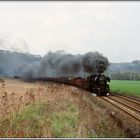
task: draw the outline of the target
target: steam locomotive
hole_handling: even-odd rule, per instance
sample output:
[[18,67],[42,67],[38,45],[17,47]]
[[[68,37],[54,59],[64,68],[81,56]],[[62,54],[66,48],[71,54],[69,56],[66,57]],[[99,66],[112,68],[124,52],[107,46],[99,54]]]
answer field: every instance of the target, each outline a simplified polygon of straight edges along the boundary
[[110,78],[105,76],[106,75],[99,74],[101,75],[92,75],[88,77],[87,78],[88,88],[90,92],[95,93],[100,96],[105,95],[109,95],[110,90],[108,82],[110,82]]
[[97,75],[91,75],[85,79],[80,77],[73,78],[65,77],[59,78],[61,77],[57,78],[47,77],[41,77],[34,80],[47,81],[62,83],[75,86],[89,91],[92,93],[94,93],[99,96],[104,96],[109,95],[109,92],[110,90],[108,82],[110,82],[110,78],[105,76],[106,75],[101,74]]
[[110,82],[110,78],[105,76],[106,75],[100,74],[98,75],[91,75],[85,79],[79,77],[75,78],[69,80],[69,83],[74,86],[78,86],[77,87],[85,89],[91,92],[92,93],[94,93],[99,96],[104,96],[109,95],[109,92],[110,90],[108,82]]

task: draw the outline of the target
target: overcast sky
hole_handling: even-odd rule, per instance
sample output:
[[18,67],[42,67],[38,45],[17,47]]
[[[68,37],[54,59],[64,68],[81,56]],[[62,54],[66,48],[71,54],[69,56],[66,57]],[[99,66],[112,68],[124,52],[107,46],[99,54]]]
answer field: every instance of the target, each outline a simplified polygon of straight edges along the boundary
[[108,57],[109,61],[114,62],[129,62],[135,59],[140,59],[140,2],[118,2],[113,1],[111,2],[99,2],[95,1],[91,2],[73,2],[75,1],[67,2],[60,2],[55,1],[53,2],[0,2],[0,49],[8,49],[27,52],[35,54],[45,55],[49,51],[65,50],[67,53],[78,54],[83,54],[90,51],[97,51]]

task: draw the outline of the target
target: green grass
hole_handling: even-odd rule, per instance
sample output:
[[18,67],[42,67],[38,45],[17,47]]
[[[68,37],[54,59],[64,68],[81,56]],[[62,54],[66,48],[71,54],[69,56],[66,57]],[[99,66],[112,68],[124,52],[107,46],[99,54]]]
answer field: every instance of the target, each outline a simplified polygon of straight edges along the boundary
[[74,105],[69,105],[69,108],[68,106],[67,111],[56,112],[52,114],[52,124],[51,122],[52,126],[52,132],[54,137],[59,138],[57,137],[65,138],[69,138],[76,137],[76,128],[77,124],[78,112],[77,107],[76,109]]
[[[40,138],[44,137],[63,138],[71,138],[82,137],[86,138],[105,137],[115,137],[113,136],[123,137],[122,132],[123,134],[122,130],[118,129],[115,123],[111,121],[109,117],[106,117],[104,113],[99,114],[97,123],[94,123],[90,122],[95,120],[91,118],[89,114],[85,114],[85,110],[84,110],[82,105],[78,106],[71,102],[67,101],[57,103],[57,102],[53,103],[45,101],[47,102],[37,103],[36,103],[29,105],[22,109],[17,113],[11,114],[12,115],[6,117],[0,118],[0,138],[14,138],[18,137],[25,138]],[[93,132],[93,130],[97,130],[97,132]],[[97,114],[100,112],[96,112]],[[92,124],[91,126],[90,123]]]
[[31,105],[23,110],[21,113],[17,113],[12,115],[8,118],[1,118],[0,121],[0,137],[41,137],[42,135],[42,129],[47,121],[46,114],[45,114],[47,106],[47,104],[37,103],[39,104],[35,104]]
[[118,93],[122,93],[135,96],[140,96],[140,81],[134,81],[120,80],[111,80],[110,85],[110,87],[111,91],[118,92]]
[[30,105],[27,107],[23,109],[22,109],[20,113],[16,113],[10,116],[11,117],[0,118],[0,137],[13,137],[11,138],[19,137],[28,138],[43,137],[48,135],[48,133],[47,131],[51,132],[52,137],[76,137],[76,130],[78,114],[78,108],[75,107],[75,106],[68,103],[65,104],[66,109],[63,110],[61,105],[57,106],[57,108],[54,104],[40,103],[37,103]]
[[0,78],[0,82],[3,83],[4,83],[4,79],[1,77]]

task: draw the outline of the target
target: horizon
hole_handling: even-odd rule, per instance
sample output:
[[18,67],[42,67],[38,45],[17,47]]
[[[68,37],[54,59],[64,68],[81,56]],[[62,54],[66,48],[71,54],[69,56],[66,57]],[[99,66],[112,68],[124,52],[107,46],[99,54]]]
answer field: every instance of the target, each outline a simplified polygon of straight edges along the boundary
[[[1,50],[0,48],[0,52],[3,51],[13,53],[26,54],[40,57],[42,58],[50,52],[53,53],[54,53],[58,51],[52,52],[54,51],[48,51],[45,55],[35,54],[28,52],[21,52],[9,50]],[[140,61],[140,59],[135,59],[135,60],[124,62],[112,62],[108,60],[110,64],[111,63],[132,63],[134,61]],[[78,54],[80,53],[76,54],[71,54],[74,55],[79,55],[77,54],[81,55],[83,54]],[[64,51],[62,50],[57,50],[60,51]],[[69,53],[63,52],[67,54]],[[97,52],[96,50],[95,52]],[[87,53],[88,53],[88,52],[87,51]],[[100,53],[100,52],[99,51],[99,53]],[[104,56],[104,55],[103,54],[103,56]],[[106,57],[106,56],[105,55],[105,57]],[[107,59],[108,59],[108,58],[107,57]]]

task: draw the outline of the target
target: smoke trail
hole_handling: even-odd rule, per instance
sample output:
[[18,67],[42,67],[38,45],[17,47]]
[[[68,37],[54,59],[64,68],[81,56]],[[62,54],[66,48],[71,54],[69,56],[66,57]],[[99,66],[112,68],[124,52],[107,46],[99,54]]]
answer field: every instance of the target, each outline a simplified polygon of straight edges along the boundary
[[90,52],[83,55],[78,55],[66,54],[66,53],[62,51],[58,51],[53,53],[51,52],[50,52],[42,58],[40,62],[38,63],[33,63],[26,67],[24,71],[22,73],[24,78],[28,79],[38,77],[46,77],[44,76],[51,77],[61,77],[72,76],[76,76],[85,77],[87,73],[88,74],[103,73],[107,68],[109,64],[108,59],[99,53],[97,52]]
[[102,73],[107,69],[109,64],[108,59],[98,52],[89,52],[83,55],[77,54],[79,55],[68,54],[63,51],[51,52],[47,53],[44,57],[39,57],[23,53],[8,52],[6,53],[3,51],[1,51],[0,56],[0,75],[10,76],[14,76],[16,75],[28,80],[28,79],[40,77],[63,77],[72,76],[70,77],[77,76],[84,77],[88,74]]
[[7,51],[0,50],[0,76],[4,76],[9,77],[19,76],[23,75],[23,71],[27,71],[26,70],[30,64],[31,63],[36,63],[41,61],[41,57],[29,54],[24,53],[20,53]]

